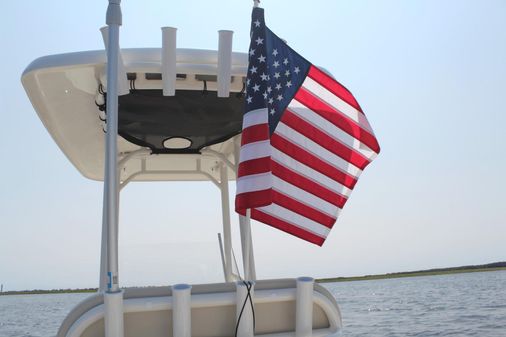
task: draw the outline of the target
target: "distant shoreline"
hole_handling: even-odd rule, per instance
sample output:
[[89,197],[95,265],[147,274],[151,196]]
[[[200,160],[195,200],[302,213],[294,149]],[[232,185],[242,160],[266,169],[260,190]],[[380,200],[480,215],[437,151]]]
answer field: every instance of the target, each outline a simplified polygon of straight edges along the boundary
[[387,279],[411,277],[424,276],[430,276],[454,274],[493,271],[506,270],[506,262],[497,262],[483,265],[474,265],[457,267],[432,269],[416,271],[399,272],[383,274],[348,277],[323,278],[316,281],[320,283],[337,282],[363,281],[368,280],[374,280]]
[[[443,268],[424,270],[371,275],[348,277],[322,278],[315,281],[319,283],[342,282],[363,281],[411,277],[424,276],[430,276],[454,274],[480,272],[484,272],[506,270],[506,262],[497,262],[488,264],[447,268]],[[42,294],[78,293],[92,293],[97,292],[98,288],[85,288],[83,289],[62,289],[44,290],[38,289],[34,290],[8,291],[0,292],[0,296],[5,295],[19,295]]]

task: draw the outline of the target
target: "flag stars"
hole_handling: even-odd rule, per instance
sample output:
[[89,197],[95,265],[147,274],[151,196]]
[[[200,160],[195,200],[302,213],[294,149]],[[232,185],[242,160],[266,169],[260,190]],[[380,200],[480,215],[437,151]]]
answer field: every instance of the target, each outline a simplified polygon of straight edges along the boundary
[[275,87],[277,90],[281,90],[282,87],[280,83],[277,83]]
[[272,92],[272,90],[271,86],[268,86],[267,88],[267,92],[270,93]]
[[261,54],[260,57],[258,57],[259,62],[261,63],[265,62],[266,58],[266,57]]
[[255,91],[253,92],[255,92],[259,91],[260,87],[258,84],[255,84],[252,89]]
[[267,81],[268,79],[268,75],[267,75],[264,73],[263,72],[261,76],[260,74],[260,76],[262,80],[263,81]]
[[274,77],[274,78],[278,79],[280,77],[280,73],[279,72],[275,72]]
[[271,115],[274,115],[276,113],[275,109],[271,109],[270,112]]
[[279,101],[283,100],[283,96],[282,95],[278,95],[276,99]]
[[285,58],[283,62],[283,63],[285,66],[288,65],[289,62],[287,58]]
[[286,86],[287,88],[288,86],[288,88],[292,86],[292,85],[291,81],[287,81]]
[[268,94],[269,93],[265,92],[263,94],[264,99],[267,99],[268,98]]
[[285,75],[287,78],[290,74],[290,71],[288,70],[285,71]]
[[254,41],[258,44],[257,45],[263,44],[263,39],[259,37]]
[[250,68],[250,71],[253,75],[253,73],[257,73],[257,67],[254,66]]
[[256,27],[260,27],[261,24],[259,20],[258,19],[254,22],[255,26]]
[[278,54],[278,53],[277,49],[273,49],[272,55],[275,56],[279,55]]
[[297,75],[300,71],[299,67],[295,67],[294,70],[294,71]]
[[249,54],[251,56],[253,56],[255,53],[255,49],[250,49]]
[[248,96],[247,99],[246,98],[248,104],[252,103],[252,97],[250,96]]
[[278,61],[274,61],[273,66],[276,68],[280,66],[279,62]]
[[273,104],[274,101],[272,97],[270,98],[269,98],[268,102],[269,104]]

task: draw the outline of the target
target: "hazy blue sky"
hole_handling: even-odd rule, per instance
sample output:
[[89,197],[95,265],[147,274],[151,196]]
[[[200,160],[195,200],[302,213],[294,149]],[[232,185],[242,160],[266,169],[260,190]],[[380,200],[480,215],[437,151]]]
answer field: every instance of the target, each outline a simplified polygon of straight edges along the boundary
[[[505,157],[506,139],[506,1],[464,1],[297,1],[263,0],[268,26],[309,60],[328,69],[354,93],[370,120],[383,151],[366,170],[323,248],[319,248],[258,223],[253,226],[258,278],[296,277],[304,274],[319,277],[367,274],[481,263],[506,260],[506,161]],[[98,28],[104,25],[107,1],[32,1],[3,2],[0,41],[2,48],[0,103],[3,129],[0,133],[0,282],[8,289],[76,287],[95,287],[98,281],[102,194],[102,184],[82,177],[53,142],[36,115],[20,83],[21,72],[32,60],[44,55],[104,48]],[[124,286],[221,281],[222,274],[216,234],[221,228],[220,192],[210,183],[139,183],[129,185],[122,194],[120,222],[120,284]],[[234,51],[247,51],[252,1],[122,1],[124,20],[120,39],[122,47],[161,47],[161,26],[178,27],[178,47],[217,49],[218,29],[234,29]],[[240,246],[236,229],[234,245],[239,258]]]

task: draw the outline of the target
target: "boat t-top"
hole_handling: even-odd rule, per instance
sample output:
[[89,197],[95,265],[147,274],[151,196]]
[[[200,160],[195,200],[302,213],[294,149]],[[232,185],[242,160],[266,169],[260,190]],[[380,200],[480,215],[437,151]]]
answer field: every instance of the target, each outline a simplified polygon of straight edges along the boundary
[[[325,336],[339,333],[342,325],[339,308],[333,296],[311,278],[256,280],[249,216],[239,215],[243,269],[242,278],[233,262],[228,183],[237,177],[248,60],[248,53],[232,52],[233,32],[225,30],[218,31],[218,50],[181,49],[176,47],[176,28],[162,27],[161,48],[120,49],[118,36],[121,15],[118,1],[110,1],[107,17],[108,26],[101,29],[106,50],[86,51],[41,57],[32,62],[22,74],[22,83],[35,110],[53,139],[69,160],[84,177],[104,182],[104,203],[99,290],[79,304],[67,315],[58,331],[57,337],[142,337],[266,336]],[[118,268],[118,222],[119,194],[128,184],[142,181],[210,181],[221,191],[223,229],[221,247],[224,282],[212,284],[180,284],[160,287],[120,288]]]

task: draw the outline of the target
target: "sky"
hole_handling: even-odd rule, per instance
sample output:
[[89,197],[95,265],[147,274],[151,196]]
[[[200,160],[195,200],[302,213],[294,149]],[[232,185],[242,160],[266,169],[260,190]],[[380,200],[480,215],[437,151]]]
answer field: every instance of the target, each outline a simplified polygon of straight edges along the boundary
[[[459,0],[395,1],[283,1],[263,0],[267,25],[312,63],[323,66],[354,93],[375,131],[383,152],[367,168],[323,247],[318,247],[254,221],[252,225],[257,278],[349,276],[506,261],[505,152],[506,126],[506,1],[463,1]],[[2,47],[0,106],[3,125],[0,142],[0,281],[6,290],[96,287],[98,283],[102,205],[102,183],[85,179],[64,156],[38,119],[19,80],[28,63],[41,56],[78,51],[104,49],[99,28],[105,24],[106,1],[32,1],[10,1],[3,4],[0,41]],[[222,228],[219,192],[211,183],[132,183],[122,191],[120,215],[120,286],[167,285],[182,282],[189,283],[222,282],[223,275],[216,233]],[[124,1],[120,43],[123,48],[161,47],[161,26],[178,27],[178,48],[218,49],[218,29],[234,30],[233,51],[247,52],[252,1]],[[237,217],[233,216],[234,251],[240,261],[240,246]],[[236,185],[230,184],[232,196]]]

